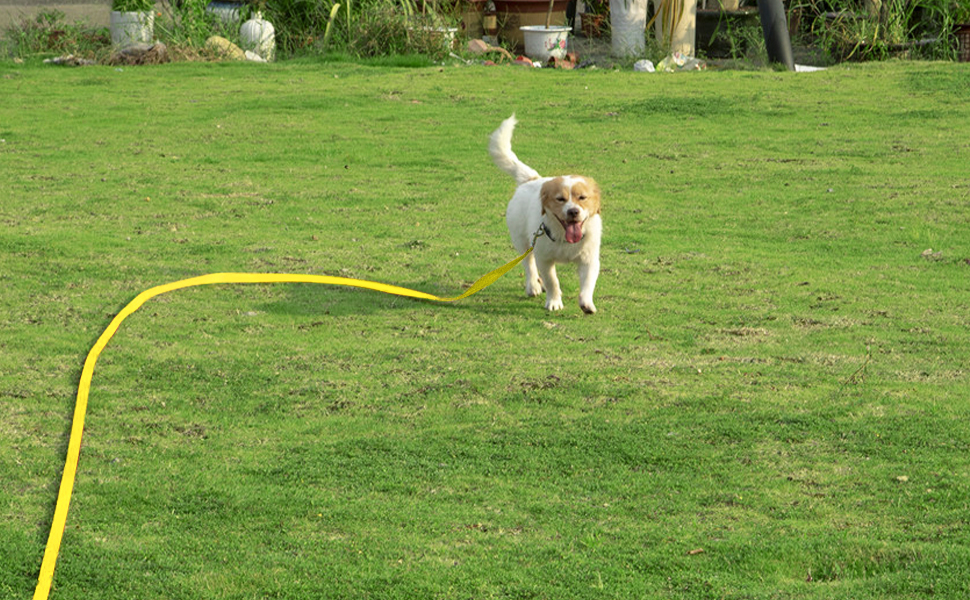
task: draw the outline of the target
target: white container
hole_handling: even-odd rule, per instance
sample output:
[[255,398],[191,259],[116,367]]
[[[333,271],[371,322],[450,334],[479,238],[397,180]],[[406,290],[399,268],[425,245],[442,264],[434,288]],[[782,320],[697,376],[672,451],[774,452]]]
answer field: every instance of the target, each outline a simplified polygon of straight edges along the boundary
[[614,56],[621,57],[635,57],[642,56],[645,51],[645,32],[647,20],[647,0],[610,0],[611,51]]
[[432,39],[440,38],[445,49],[449,51],[453,50],[455,45],[459,29],[455,27],[430,27],[424,26],[419,28],[408,27],[409,32],[420,32]]
[[435,29],[436,33],[440,34],[443,40],[443,42],[447,50],[452,50],[454,47],[459,29],[454,27],[440,27]]
[[150,44],[153,39],[154,12],[128,12],[110,11],[110,29],[112,44],[117,47],[125,47],[137,44]]
[[545,62],[554,57],[558,59],[564,58],[567,52],[568,36],[571,29],[565,26],[551,26],[547,28],[543,25],[521,26],[520,28],[524,37],[526,56],[535,61]]
[[242,48],[253,52],[269,62],[275,58],[275,29],[271,23],[263,19],[261,12],[256,12],[253,18],[243,23],[240,29],[240,39]]

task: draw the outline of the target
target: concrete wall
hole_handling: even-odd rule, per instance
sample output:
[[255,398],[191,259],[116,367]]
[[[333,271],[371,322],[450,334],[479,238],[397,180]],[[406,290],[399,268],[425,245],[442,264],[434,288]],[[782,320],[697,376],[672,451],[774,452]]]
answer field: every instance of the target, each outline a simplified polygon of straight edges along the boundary
[[0,35],[14,23],[18,23],[26,17],[33,18],[39,11],[55,9],[64,13],[66,23],[81,21],[96,27],[107,27],[110,19],[110,10],[111,0],[0,0]]

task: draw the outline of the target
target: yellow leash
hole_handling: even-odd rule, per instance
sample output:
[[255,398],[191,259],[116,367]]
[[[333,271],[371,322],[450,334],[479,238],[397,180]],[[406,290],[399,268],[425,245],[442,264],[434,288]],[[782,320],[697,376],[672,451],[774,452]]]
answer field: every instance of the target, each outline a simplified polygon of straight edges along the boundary
[[66,460],[51,526],[34,595],[34,600],[47,600],[51,588],[56,561],[66,525],[67,515],[77,470],[88,397],[96,361],[123,321],[151,298],[169,292],[190,287],[214,284],[271,283],[309,283],[346,286],[367,289],[389,294],[440,302],[452,302],[468,297],[490,285],[518,264],[532,252],[535,242],[542,233],[541,229],[534,235],[532,246],[519,257],[481,277],[460,296],[445,298],[397,286],[363,280],[342,277],[290,274],[220,273],[200,276],[153,287],[141,293],[126,305],[112,320],[91,349],[85,361],[79,383]]

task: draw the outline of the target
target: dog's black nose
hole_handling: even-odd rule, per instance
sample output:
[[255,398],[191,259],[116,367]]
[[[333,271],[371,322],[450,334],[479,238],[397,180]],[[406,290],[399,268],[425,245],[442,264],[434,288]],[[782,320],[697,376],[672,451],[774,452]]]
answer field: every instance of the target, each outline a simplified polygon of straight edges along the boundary
[[567,215],[569,218],[574,220],[578,218],[580,214],[580,210],[577,208],[572,208],[567,211]]

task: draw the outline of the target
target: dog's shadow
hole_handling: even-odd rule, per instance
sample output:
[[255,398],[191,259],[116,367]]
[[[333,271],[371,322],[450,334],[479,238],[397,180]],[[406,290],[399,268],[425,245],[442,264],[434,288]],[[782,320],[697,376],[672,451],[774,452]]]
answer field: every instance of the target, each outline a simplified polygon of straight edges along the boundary
[[[517,286],[515,290],[498,288],[482,290],[475,295],[458,301],[444,302],[414,298],[349,286],[305,283],[287,284],[286,295],[277,300],[261,304],[259,310],[272,314],[311,319],[329,316],[338,317],[353,315],[369,315],[398,310],[419,307],[428,307],[444,310],[470,311],[482,316],[509,316],[525,310],[522,304],[532,299],[523,298]],[[435,295],[455,296],[464,290],[444,290],[426,282],[409,282],[395,285]]]

